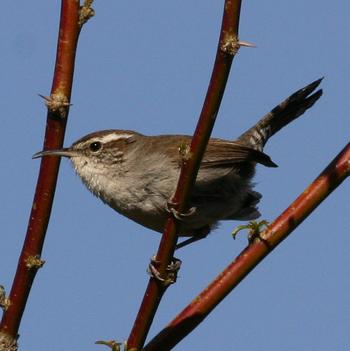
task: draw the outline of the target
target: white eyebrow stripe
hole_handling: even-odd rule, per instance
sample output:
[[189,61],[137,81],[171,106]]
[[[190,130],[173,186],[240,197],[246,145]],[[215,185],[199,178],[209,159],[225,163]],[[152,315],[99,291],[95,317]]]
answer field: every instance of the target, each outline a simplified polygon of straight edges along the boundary
[[104,143],[107,143],[113,141],[124,140],[122,139],[126,140],[134,136],[133,135],[133,134],[126,133],[120,134],[115,134],[111,133],[104,136],[100,137],[100,141]]

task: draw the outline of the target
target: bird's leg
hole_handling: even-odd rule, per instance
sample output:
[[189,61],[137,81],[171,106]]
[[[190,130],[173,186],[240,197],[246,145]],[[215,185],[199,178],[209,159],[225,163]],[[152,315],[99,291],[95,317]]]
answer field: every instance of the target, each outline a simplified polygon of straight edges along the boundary
[[189,238],[184,240],[176,245],[175,250],[182,248],[188,245],[203,239],[206,238],[210,231],[210,226],[205,226],[196,232],[193,236]]

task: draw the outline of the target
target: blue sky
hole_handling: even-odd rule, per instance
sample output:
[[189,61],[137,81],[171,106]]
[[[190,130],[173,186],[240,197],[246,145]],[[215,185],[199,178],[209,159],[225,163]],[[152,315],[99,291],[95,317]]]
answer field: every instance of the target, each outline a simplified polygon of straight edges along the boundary
[[[336,6],[324,1],[243,1],[239,38],[256,43],[257,49],[242,48],[235,59],[213,136],[233,139],[293,91],[324,75],[324,95],[312,110],[270,140],[265,150],[280,167],[276,169],[258,167],[255,189],[264,194],[260,207],[264,219],[272,220],[312,181],[349,140],[349,14],[350,6],[347,1],[338,1]],[[71,108],[65,142],[65,146],[89,132],[107,128],[130,129],[147,134],[178,133],[191,134],[195,127],[211,72],[221,20],[223,1],[138,2],[104,0],[95,3],[96,16],[84,28],[79,41]],[[147,282],[146,266],[157,248],[160,236],[120,216],[92,196],[83,186],[68,162],[63,160],[55,200],[43,253],[46,264],[37,275],[22,322],[19,342],[23,350],[97,350],[94,340],[127,338]],[[242,350],[348,350],[350,346],[349,326],[350,316],[349,194],[349,184],[347,180],[223,302],[176,350],[224,348]],[[3,0],[0,24],[0,59],[2,128],[0,181],[2,200],[0,215],[2,248],[0,258],[0,283],[10,290],[26,228],[40,162],[30,159],[34,152],[41,150],[47,110],[37,94],[49,95],[55,56],[60,1],[15,2]],[[242,235],[234,242],[230,234],[238,222],[226,222],[208,238],[176,254],[183,262],[177,283],[168,290],[157,314],[150,336],[157,332],[246,246],[246,237]]]

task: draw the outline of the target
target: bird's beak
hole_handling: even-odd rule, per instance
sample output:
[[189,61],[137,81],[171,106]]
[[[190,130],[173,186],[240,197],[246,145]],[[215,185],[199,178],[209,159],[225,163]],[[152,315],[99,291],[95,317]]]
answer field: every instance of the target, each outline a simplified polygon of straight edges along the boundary
[[67,157],[69,158],[77,155],[76,151],[72,150],[68,148],[61,148],[63,149],[50,150],[46,150],[35,153],[32,157],[32,159],[39,158],[46,156],[52,156]]

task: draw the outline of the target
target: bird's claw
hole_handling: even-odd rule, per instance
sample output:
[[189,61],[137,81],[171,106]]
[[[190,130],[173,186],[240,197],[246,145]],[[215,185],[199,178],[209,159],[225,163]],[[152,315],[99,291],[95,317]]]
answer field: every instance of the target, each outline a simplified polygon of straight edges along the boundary
[[196,207],[191,207],[188,211],[184,213],[180,213],[175,207],[179,206],[178,205],[178,203],[173,202],[170,200],[169,200],[166,205],[166,210],[168,213],[172,213],[175,218],[180,221],[182,221],[189,217],[193,216],[196,213],[197,209]]
[[162,284],[164,287],[168,287],[170,285],[176,282],[177,278],[177,274],[181,266],[181,260],[178,259],[174,257],[172,261],[167,267],[165,271],[165,277],[162,277],[162,276],[158,270],[157,267],[159,265],[159,261],[156,260],[155,256],[153,256],[150,261],[147,271],[150,275],[152,277]]

